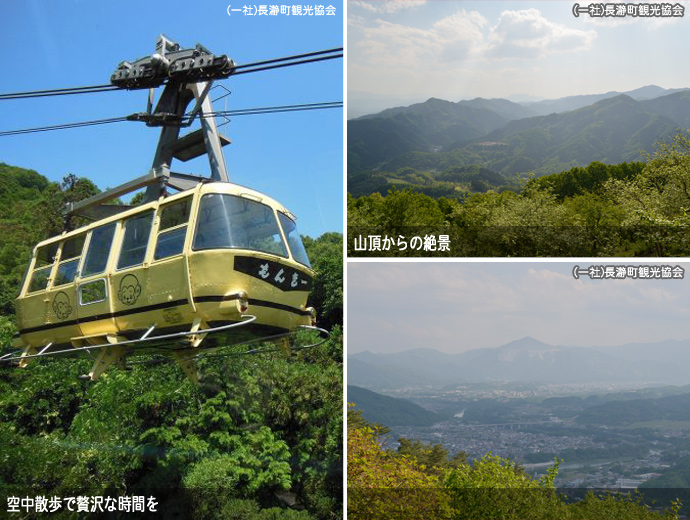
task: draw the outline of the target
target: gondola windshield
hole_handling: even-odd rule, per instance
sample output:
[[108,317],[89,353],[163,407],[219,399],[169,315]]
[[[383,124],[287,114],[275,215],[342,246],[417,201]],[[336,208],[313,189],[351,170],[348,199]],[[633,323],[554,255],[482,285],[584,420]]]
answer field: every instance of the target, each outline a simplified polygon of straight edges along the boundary
[[200,250],[217,248],[244,249],[254,250],[273,254],[284,257],[288,257],[287,249],[282,239],[276,218],[272,209],[264,204],[238,196],[222,194],[208,194],[201,198],[200,217],[198,221],[193,250]]

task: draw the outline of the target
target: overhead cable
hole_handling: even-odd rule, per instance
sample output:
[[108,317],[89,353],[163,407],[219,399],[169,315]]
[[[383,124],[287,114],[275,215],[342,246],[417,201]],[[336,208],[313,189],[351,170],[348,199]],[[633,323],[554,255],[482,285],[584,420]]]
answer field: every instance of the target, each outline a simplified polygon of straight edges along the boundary
[[[236,66],[235,71],[232,75],[246,74],[290,66],[329,60],[343,57],[343,47],[331,49],[260,61]],[[8,100],[55,96],[93,93],[120,90],[126,90],[126,89],[109,84],[100,85],[31,91],[0,94],[0,100]]]
[[60,89],[44,90],[3,94],[0,94],[0,100],[20,99],[42,97],[79,94],[92,93],[117,90],[121,90],[120,88],[112,85],[96,85],[98,86],[82,87],[77,87]]
[[[288,105],[268,107],[261,107],[220,111],[205,114],[201,117],[232,116],[253,115],[285,112],[289,112],[336,108],[344,106],[342,101],[330,102]],[[76,128],[122,122],[132,120],[127,116],[79,122],[32,128],[4,131],[0,131],[0,137],[6,136],[66,129]],[[185,114],[184,118],[190,118],[191,114]]]
[[57,130],[60,130],[107,124],[119,122],[127,121],[127,117],[117,117],[111,118],[73,123],[69,123],[56,125],[33,128],[5,131],[0,131],[0,136],[5,136],[41,132]]

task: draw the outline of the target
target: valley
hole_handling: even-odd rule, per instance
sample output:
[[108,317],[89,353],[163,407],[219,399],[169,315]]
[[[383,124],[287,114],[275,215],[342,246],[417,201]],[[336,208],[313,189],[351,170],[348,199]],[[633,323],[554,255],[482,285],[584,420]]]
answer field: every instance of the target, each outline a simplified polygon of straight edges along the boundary
[[[440,444],[453,455],[463,451],[471,461],[490,453],[518,462],[527,473],[536,478],[543,476],[555,457],[562,460],[555,484],[560,487],[622,489],[664,487],[663,476],[668,475],[681,480],[683,487],[690,486],[690,474],[681,467],[686,459],[690,461],[690,417],[686,411],[690,402],[690,387],[640,385],[638,389],[629,384],[567,385],[528,385],[497,382],[493,384],[469,384],[454,388],[407,388],[391,391],[391,395],[402,396],[414,409],[418,406],[436,414],[435,421],[422,425],[402,424],[401,416],[386,415],[390,431],[387,447],[396,448],[398,438],[418,439],[427,444]],[[361,391],[350,386],[348,390],[348,401],[355,402],[369,421],[379,422],[381,415],[369,412],[369,400],[356,402],[350,396],[362,397]],[[626,411],[626,402],[639,409],[640,403],[646,403],[646,418]],[[610,415],[610,408],[624,409],[618,416]],[[672,414],[665,417],[656,410],[664,407]],[[398,408],[404,415],[402,400]]]
[[502,346],[449,354],[431,349],[417,349],[387,354],[360,352],[349,355],[348,402],[355,404],[366,420],[390,428],[388,448],[396,448],[398,438],[417,439],[429,445],[440,444],[453,456],[461,451],[472,461],[490,453],[517,462],[534,478],[542,477],[555,457],[562,460],[556,483],[559,487],[629,488],[666,487],[669,480],[678,483],[680,487],[690,487],[690,471],[683,466],[690,458],[690,376],[674,367],[687,367],[690,341],[665,341],[605,347],[554,346],[526,336]]

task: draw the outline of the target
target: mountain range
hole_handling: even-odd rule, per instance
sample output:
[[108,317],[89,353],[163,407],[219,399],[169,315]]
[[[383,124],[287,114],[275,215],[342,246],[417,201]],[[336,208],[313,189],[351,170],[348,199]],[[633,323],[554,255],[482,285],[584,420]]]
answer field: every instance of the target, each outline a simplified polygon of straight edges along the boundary
[[463,167],[475,164],[506,176],[532,171],[538,175],[558,172],[597,161],[611,164],[642,159],[643,152],[652,152],[655,143],[673,134],[677,129],[690,127],[690,90],[646,86],[632,91],[568,97],[529,103],[517,103],[504,99],[477,99],[455,102],[431,98],[424,102],[405,107],[396,107],[348,121],[348,174],[374,169],[391,172],[406,167],[436,172],[452,167]]
[[686,370],[690,363],[690,340],[677,341],[673,340],[642,344],[634,343],[613,347],[552,346],[530,337],[526,337],[499,347],[469,350],[458,354],[449,354],[426,348],[390,354],[377,354],[367,351],[348,355],[348,383],[373,390],[390,390],[413,386],[439,386],[472,382],[502,381],[546,383],[663,382],[669,384],[690,384],[690,373]]
[[[568,96],[555,99],[545,99],[528,95],[516,95],[510,96],[505,100],[522,106],[530,110],[529,116],[534,115],[545,115],[549,113],[577,109],[605,98],[625,94],[637,100],[651,99],[687,89],[667,89],[654,85],[650,85],[627,91],[612,91],[602,94]],[[399,107],[408,106],[423,101],[425,97],[419,96],[403,98],[352,90],[348,90],[348,120],[356,119],[365,116],[379,113],[391,107]],[[478,100],[491,102],[495,99],[484,100],[480,97],[472,100],[460,100],[459,103],[474,103]]]

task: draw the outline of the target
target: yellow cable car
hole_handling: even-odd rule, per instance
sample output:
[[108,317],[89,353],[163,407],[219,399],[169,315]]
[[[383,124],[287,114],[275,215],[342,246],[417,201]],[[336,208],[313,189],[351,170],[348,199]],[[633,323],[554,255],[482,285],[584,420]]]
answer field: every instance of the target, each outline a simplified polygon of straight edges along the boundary
[[[133,353],[165,352],[177,360],[189,378],[197,381],[195,359],[202,350],[233,344],[274,339],[285,340],[301,327],[328,333],[315,327],[315,310],[306,306],[314,275],[292,215],[276,201],[256,191],[229,182],[222,149],[230,141],[218,133],[209,94],[213,77],[229,77],[235,64],[225,56],[216,56],[201,45],[188,50],[160,35],[154,55],[130,63],[122,61],[110,81],[127,89],[150,88],[148,111],[133,118],[162,128],[151,171],[143,176],[65,208],[66,223],[73,216],[87,217],[95,221],[37,244],[16,304],[19,333],[13,344],[23,351],[0,356],[0,361],[17,361],[24,367],[33,358],[84,351],[97,356],[88,377],[94,380],[112,364],[124,365],[126,357]],[[209,178],[170,172],[173,159],[184,161],[208,154],[211,173]],[[146,186],[145,203],[139,206],[109,205],[103,203]],[[198,116],[202,128],[180,137],[180,129],[190,125]],[[156,109],[152,111],[153,89],[166,83]],[[197,100],[191,113],[184,112],[192,100]],[[171,195],[168,187],[180,192]]]
[[[293,218],[282,205],[256,191],[228,183],[200,183],[194,189],[152,202],[42,242],[36,246],[30,268],[17,302],[17,321],[26,364],[26,356],[67,351],[74,348],[102,345],[90,376],[94,380],[113,362],[119,361],[133,348],[146,351],[148,346],[165,349],[178,358],[186,372],[194,379],[193,355],[202,338],[211,333],[204,347],[278,335],[314,324],[314,309],[305,306],[314,275]],[[185,341],[191,348],[182,348],[170,339]]]

